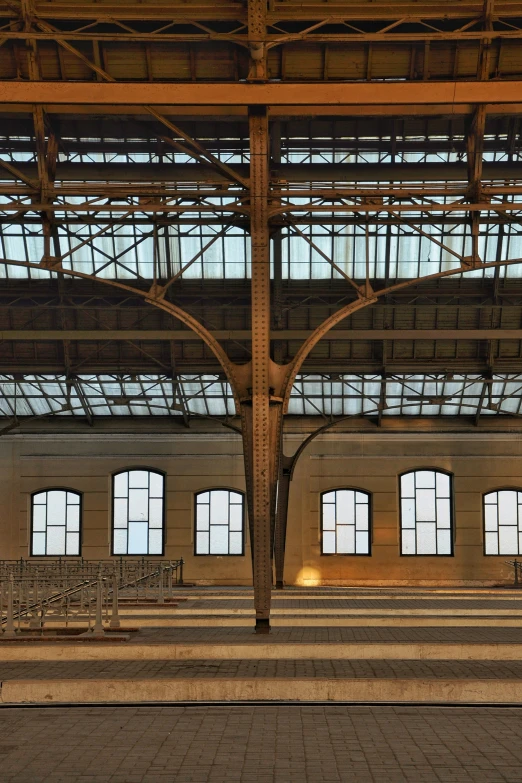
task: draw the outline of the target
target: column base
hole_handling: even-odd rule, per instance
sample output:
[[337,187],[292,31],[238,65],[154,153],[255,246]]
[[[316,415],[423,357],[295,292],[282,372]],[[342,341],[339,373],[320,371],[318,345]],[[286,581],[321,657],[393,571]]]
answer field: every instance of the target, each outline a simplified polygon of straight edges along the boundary
[[284,589],[284,584],[283,580],[277,580],[275,586],[277,590],[281,590]]
[[256,634],[269,634],[271,630],[270,626],[270,622],[269,618],[256,618],[255,631]]

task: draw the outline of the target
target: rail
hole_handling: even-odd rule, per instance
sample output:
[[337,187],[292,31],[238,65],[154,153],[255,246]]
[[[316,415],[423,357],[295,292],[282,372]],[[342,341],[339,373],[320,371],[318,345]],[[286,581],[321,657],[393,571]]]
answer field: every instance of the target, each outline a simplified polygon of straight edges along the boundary
[[23,623],[28,623],[30,629],[43,631],[45,623],[52,620],[66,624],[87,622],[87,634],[101,635],[105,634],[105,625],[114,630],[120,627],[119,609],[120,599],[127,598],[133,601],[147,600],[162,604],[173,599],[173,585],[183,583],[183,560],[154,562],[143,559],[130,561],[121,559],[108,561],[83,561],[74,563],[60,562],[58,568],[56,562],[12,561],[0,561],[0,633],[6,638],[12,638],[21,632]]
[[511,560],[505,561],[506,564],[514,568],[514,587],[518,588],[522,586],[522,562],[515,560]]

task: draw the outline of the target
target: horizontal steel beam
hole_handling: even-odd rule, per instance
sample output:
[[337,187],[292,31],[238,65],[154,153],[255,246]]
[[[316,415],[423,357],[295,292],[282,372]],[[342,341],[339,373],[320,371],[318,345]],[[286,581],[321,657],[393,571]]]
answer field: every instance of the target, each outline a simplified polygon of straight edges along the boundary
[[[467,163],[441,163],[358,163],[354,164],[324,163],[285,164],[271,166],[270,173],[272,181],[297,182],[378,182],[393,183],[398,190],[397,182],[446,182],[450,181],[467,182]],[[55,181],[60,182],[102,182],[99,188],[103,190],[103,182],[118,183],[175,183],[179,182],[198,183],[232,181],[211,165],[196,163],[191,164],[145,163],[72,163],[64,162],[57,165]],[[522,178],[522,161],[505,162],[485,162],[483,166],[483,181],[494,180],[510,180]],[[25,177],[36,180],[38,176],[37,164],[17,162],[16,167]],[[240,176],[248,177],[250,167],[246,164],[229,166]],[[15,175],[6,169],[0,169],[0,181],[15,181]]]
[[[327,333],[323,339],[332,341],[385,340],[484,340],[498,339],[522,340],[522,329],[500,329],[385,329],[362,329],[348,330],[334,329]],[[25,341],[74,340],[78,341],[109,340],[156,341],[160,340],[195,341],[200,339],[194,332],[186,330],[139,330],[133,329],[99,330],[40,330],[10,330],[0,331],[0,341]],[[271,332],[271,340],[303,340],[310,336],[312,330],[284,329]],[[251,337],[251,330],[216,330],[211,332],[214,338],[225,341],[230,340],[250,341]]]
[[379,107],[403,105],[439,105],[452,106],[460,104],[520,104],[522,97],[522,81],[471,81],[390,82],[294,83],[283,82],[263,83],[172,83],[128,82],[124,83],[37,81],[0,81],[0,104],[27,104],[131,106],[161,105],[169,106],[240,106],[257,105],[301,107],[301,114],[311,115],[315,106],[328,106],[334,114],[336,107],[350,105]]

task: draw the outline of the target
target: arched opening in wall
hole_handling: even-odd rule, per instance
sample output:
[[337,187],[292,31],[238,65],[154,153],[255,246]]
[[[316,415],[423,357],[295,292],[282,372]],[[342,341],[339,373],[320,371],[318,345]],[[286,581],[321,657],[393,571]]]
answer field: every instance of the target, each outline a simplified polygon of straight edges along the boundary
[[452,474],[436,469],[417,469],[403,474],[399,477],[400,497],[400,554],[406,556],[420,556],[424,555],[441,556],[452,556],[454,552],[454,523]]
[[244,556],[245,542],[245,524],[244,495],[240,492],[223,488],[216,488],[195,493],[195,518],[194,555]]
[[112,554],[121,556],[140,555],[164,555],[165,543],[165,474],[159,471],[146,468],[123,470],[112,475]]
[[82,498],[81,493],[67,488],[52,488],[44,490],[39,490],[31,495],[31,513],[30,556],[80,556],[81,550]]
[[483,494],[484,547],[484,555],[520,555],[522,551],[522,490],[505,488]]
[[371,494],[363,490],[357,489],[342,488],[321,493],[321,555],[371,555]]

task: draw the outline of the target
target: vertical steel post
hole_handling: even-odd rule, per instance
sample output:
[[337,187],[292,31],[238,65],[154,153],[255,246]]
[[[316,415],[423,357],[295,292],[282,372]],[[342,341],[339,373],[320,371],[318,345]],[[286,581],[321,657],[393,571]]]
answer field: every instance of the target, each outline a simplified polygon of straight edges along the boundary
[[15,637],[14,614],[14,578],[12,573],[10,573],[8,582],[7,605],[7,617],[4,632],[4,636],[7,638],[11,638]]
[[274,552],[276,584],[276,589],[284,589],[284,571],[286,539],[289,493],[291,478],[291,467],[285,463],[290,460],[282,456],[282,469],[280,473],[277,491],[277,497],[276,520]]
[[102,584],[101,569],[96,582],[96,597],[95,618],[95,622],[92,631],[94,635],[102,635],[105,633],[103,623],[103,605]]
[[119,608],[118,579],[117,571],[114,569],[113,576],[112,603],[112,610],[110,622],[110,628],[120,628]]
[[157,603],[161,605],[165,604],[164,589],[164,574],[163,565],[161,562],[158,569],[158,592]]
[[252,278],[251,287],[252,331],[252,365],[251,387],[241,407],[242,411],[246,471],[249,494],[249,504],[253,554],[253,577],[256,618],[255,633],[268,633],[270,629],[270,610],[272,579],[271,540],[271,514],[272,496],[270,456],[270,295],[270,263],[268,221],[268,124],[266,107],[251,107],[249,114],[250,135],[251,245]]

